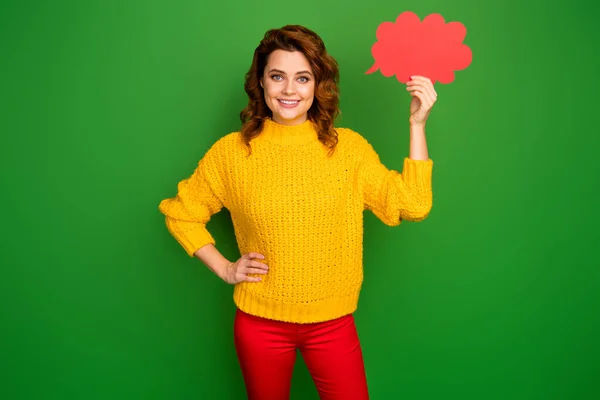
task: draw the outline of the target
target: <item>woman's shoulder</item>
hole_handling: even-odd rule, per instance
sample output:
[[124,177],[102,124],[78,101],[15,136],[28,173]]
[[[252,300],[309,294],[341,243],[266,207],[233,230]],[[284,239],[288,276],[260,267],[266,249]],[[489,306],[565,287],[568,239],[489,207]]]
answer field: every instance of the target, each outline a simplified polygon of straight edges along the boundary
[[238,132],[230,132],[213,140],[213,141],[204,142],[200,149],[200,156],[199,163],[213,163],[222,164],[227,162],[233,158],[231,156],[241,151],[241,134]]
[[355,130],[351,128],[347,127],[336,127],[335,129],[338,135],[338,143],[345,145],[356,147],[356,146],[361,147],[369,145],[368,141],[362,134]]
[[230,152],[235,150],[237,148],[242,144],[242,137],[240,132],[235,131],[226,134],[218,138],[209,144],[206,152],[215,153]]

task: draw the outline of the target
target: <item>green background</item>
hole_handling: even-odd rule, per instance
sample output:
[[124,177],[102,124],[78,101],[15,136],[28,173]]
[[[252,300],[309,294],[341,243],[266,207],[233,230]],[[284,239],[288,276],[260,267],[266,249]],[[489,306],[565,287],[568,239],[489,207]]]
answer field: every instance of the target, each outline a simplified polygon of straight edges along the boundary
[[[238,114],[246,102],[242,83],[254,49],[267,29],[295,22],[317,30],[341,66],[341,125],[355,129],[371,142],[389,168],[399,169],[408,151],[408,94],[394,78],[363,74],[374,62],[370,52],[378,25],[409,9],[421,17],[436,12],[467,27],[466,42],[474,53],[473,63],[449,85],[436,85],[439,96],[427,128],[430,153],[434,166],[434,207],[427,221],[390,228],[365,212],[365,285],[356,317],[373,399],[600,399],[600,254],[598,248],[599,119],[597,74],[599,69],[597,6],[585,1],[383,1],[350,4],[342,0],[293,2],[89,1],[3,1],[0,10],[2,143],[0,147],[2,227],[0,293],[0,399],[243,399],[245,393],[232,342],[232,287],[220,281],[197,260],[188,257],[168,233],[157,207],[161,199],[175,194],[177,181],[189,175],[206,149],[221,136],[239,128]],[[233,261],[239,255],[226,209],[208,224],[223,254]],[[317,399],[316,390],[300,358],[293,378],[292,399]]]

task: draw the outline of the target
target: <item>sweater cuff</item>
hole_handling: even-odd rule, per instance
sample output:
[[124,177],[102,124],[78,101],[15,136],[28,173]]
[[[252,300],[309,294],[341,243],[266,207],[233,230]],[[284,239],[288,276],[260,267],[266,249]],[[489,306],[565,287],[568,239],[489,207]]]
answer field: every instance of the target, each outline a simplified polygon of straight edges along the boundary
[[211,234],[209,233],[204,224],[179,221],[167,217],[166,224],[170,232],[184,249],[189,256],[193,257],[195,252],[202,247],[208,244],[215,244],[215,240]]
[[424,186],[426,187],[430,186],[432,178],[433,161],[431,159],[423,160],[417,160],[407,157],[404,161],[403,171],[402,174],[406,182],[410,185],[416,184],[420,186]]

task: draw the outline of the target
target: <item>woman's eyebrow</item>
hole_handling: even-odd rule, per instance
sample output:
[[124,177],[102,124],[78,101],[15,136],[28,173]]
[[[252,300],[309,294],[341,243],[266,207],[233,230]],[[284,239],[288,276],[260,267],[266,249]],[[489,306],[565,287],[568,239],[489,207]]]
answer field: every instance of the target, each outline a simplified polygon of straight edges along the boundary
[[[297,71],[296,75],[304,74],[308,74],[312,76],[312,73],[309,71],[307,70]],[[285,75],[287,74],[283,71],[278,69],[272,69],[268,72],[273,73],[271,72],[275,72]]]

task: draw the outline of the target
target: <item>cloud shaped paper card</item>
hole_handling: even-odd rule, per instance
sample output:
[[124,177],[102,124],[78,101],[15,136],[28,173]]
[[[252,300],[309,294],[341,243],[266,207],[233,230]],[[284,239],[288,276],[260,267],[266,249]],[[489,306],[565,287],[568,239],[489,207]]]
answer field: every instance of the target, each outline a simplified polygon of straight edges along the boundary
[[466,28],[461,22],[446,22],[440,14],[430,14],[421,21],[415,13],[407,11],[400,14],[394,22],[384,22],[379,25],[376,32],[377,41],[372,45],[371,52],[375,60],[374,64],[365,74],[370,74],[379,70],[383,76],[388,77],[395,75],[398,81],[402,83],[407,83],[412,75],[419,75],[427,77],[434,83],[438,82],[445,84],[453,82],[455,77],[454,71],[462,70],[468,67],[472,60],[472,50],[462,42],[466,36]]

